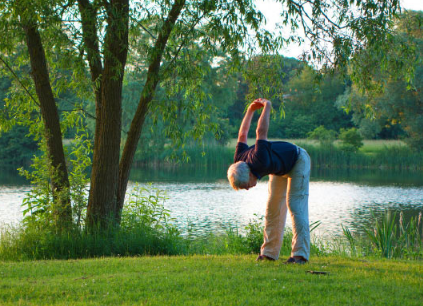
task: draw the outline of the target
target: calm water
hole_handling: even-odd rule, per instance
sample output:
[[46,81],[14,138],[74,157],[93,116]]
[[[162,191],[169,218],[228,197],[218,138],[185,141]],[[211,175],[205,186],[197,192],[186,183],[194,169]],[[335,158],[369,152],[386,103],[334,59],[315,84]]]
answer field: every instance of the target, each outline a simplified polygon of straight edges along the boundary
[[[423,210],[423,176],[421,172],[358,171],[314,171],[311,178],[309,207],[310,211],[310,221],[322,221],[317,234],[324,235],[334,235],[342,233],[341,224],[356,230],[368,225],[372,216],[372,212],[379,213],[385,210],[404,210],[406,219],[416,215]],[[259,182],[256,187],[247,191],[233,191],[226,181],[226,168],[208,169],[186,167],[184,168],[165,168],[133,169],[130,187],[137,182],[141,185],[145,185],[150,182],[157,188],[165,190],[169,199],[165,202],[165,207],[172,211],[172,216],[176,218],[180,227],[185,228],[189,222],[195,224],[199,228],[219,230],[228,224],[237,225],[243,228],[256,214],[260,216],[264,214],[267,194],[267,181]],[[17,223],[22,217],[20,205],[25,194],[31,187],[13,172],[3,170],[0,174],[0,223]],[[291,224],[288,216],[287,225]]]

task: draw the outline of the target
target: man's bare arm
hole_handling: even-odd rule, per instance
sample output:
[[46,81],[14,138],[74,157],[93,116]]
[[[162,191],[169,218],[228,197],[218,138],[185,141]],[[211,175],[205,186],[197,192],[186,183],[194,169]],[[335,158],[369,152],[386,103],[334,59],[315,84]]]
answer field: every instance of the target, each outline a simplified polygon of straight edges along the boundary
[[258,122],[256,132],[256,140],[267,140],[268,130],[269,128],[270,116],[272,105],[271,107],[271,102],[265,99],[260,99],[260,101],[264,106],[264,108]]
[[249,109],[248,109],[242,121],[239,131],[238,138],[238,142],[247,143],[248,135],[248,134],[250,127],[251,122],[254,112]]
[[248,108],[246,113],[242,121],[239,131],[238,138],[238,142],[246,143],[247,145],[248,134],[250,127],[251,121],[254,114],[255,110],[259,109],[263,107],[263,104],[259,101],[262,99],[255,99]]

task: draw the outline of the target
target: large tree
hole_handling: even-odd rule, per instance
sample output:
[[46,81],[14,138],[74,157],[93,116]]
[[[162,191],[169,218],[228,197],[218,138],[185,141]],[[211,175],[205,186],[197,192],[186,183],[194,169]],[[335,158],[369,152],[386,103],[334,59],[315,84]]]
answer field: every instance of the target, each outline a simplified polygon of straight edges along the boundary
[[[132,162],[148,111],[153,108],[152,102],[159,83],[169,87],[169,96],[183,92],[188,104],[183,105],[199,115],[193,129],[199,137],[204,131],[204,123],[209,119],[202,105],[202,95],[197,86],[203,75],[199,59],[204,55],[199,49],[218,55],[218,51],[231,56],[234,66],[240,62],[240,52],[254,53],[256,46],[266,53],[275,52],[282,44],[302,39],[293,35],[271,35],[261,29],[264,19],[251,0],[186,0],[140,1],[118,0],[13,0],[0,3],[0,27],[4,36],[1,46],[7,55],[13,55],[16,46],[21,45],[26,37],[28,63],[31,67],[34,87],[42,115],[45,111],[57,113],[55,101],[60,91],[54,89],[67,83],[81,94],[87,83],[84,68],[88,67],[95,108],[95,124],[94,147],[87,217],[88,224],[105,226],[119,222]],[[304,58],[321,62],[323,68],[344,67],[350,58],[367,45],[384,45],[391,30],[391,19],[399,9],[399,1],[353,0],[300,1],[280,0],[282,8],[281,23],[296,28],[302,27],[311,43],[311,50]],[[145,72],[145,79],[140,83],[139,102],[124,140],[123,150],[120,155],[122,119],[122,89],[125,72],[138,69]],[[45,121],[46,135],[53,140],[47,142],[49,157],[52,165],[62,177],[58,181],[57,190],[67,188],[65,164],[60,148],[63,147],[56,132],[60,125],[55,114],[52,120]],[[69,81],[60,75],[60,68],[74,69],[74,74]],[[170,98],[171,107],[162,108],[170,112],[179,110]],[[139,60],[128,64],[128,54]]]
[[[354,112],[355,120],[365,124],[373,118],[373,124],[378,124],[382,126],[399,126],[406,132],[407,140],[412,147],[421,150],[423,146],[423,137],[421,132],[423,128],[423,13],[410,11],[402,14],[395,20],[396,27],[390,39],[392,47],[384,51],[384,60],[379,52],[371,47],[364,49],[354,64],[363,67],[368,67],[368,77],[370,88],[368,92],[363,93],[358,84],[353,84],[339,100],[340,104]],[[409,64],[404,64],[405,60]]]
[[[255,30],[256,40],[260,46],[265,36],[270,43],[267,33],[261,32],[259,25],[262,21],[262,15],[256,12],[251,1],[192,1],[178,0],[174,1],[142,2],[123,0],[99,1],[80,0],[76,1],[35,1],[17,0],[1,4],[2,27],[7,36],[2,48],[13,54],[13,47],[21,43],[20,39],[25,38],[37,97],[36,103],[39,107],[57,115],[44,117],[53,119],[45,122],[46,136],[56,140],[46,142],[52,166],[63,178],[55,179],[54,190],[60,191],[68,186],[65,169],[57,169],[66,165],[63,155],[63,146],[61,142],[60,125],[52,88],[58,83],[47,74],[50,67],[50,75],[56,75],[53,67],[59,65],[76,70],[72,82],[77,82],[78,76],[82,83],[87,81],[78,69],[86,64],[90,73],[95,103],[95,119],[94,148],[87,216],[88,224],[106,226],[111,223],[119,222],[133,158],[148,110],[159,82],[179,77],[181,89],[195,91],[195,78],[201,79],[201,71],[195,75],[195,57],[201,57],[201,53],[193,54],[192,46],[200,43],[207,52],[222,50],[236,59],[249,29]],[[139,100],[120,155],[121,142],[122,88],[125,69],[140,69],[145,71],[145,81],[139,84],[140,89]],[[127,67],[128,50],[131,46],[134,53],[141,53],[137,58],[141,63],[131,62],[131,67]],[[201,112],[201,99],[191,100],[196,108]],[[134,34],[131,42],[128,38],[130,32]],[[62,152],[57,152],[54,148],[61,148]]]

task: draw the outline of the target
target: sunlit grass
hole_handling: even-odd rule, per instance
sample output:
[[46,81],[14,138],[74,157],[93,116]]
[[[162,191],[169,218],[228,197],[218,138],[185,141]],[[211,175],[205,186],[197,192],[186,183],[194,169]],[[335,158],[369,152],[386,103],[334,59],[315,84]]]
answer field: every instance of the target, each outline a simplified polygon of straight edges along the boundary
[[[415,261],[357,260],[337,257],[312,257],[308,265],[284,265],[282,261],[256,263],[254,255],[230,256],[204,256],[198,256],[110,258],[83,260],[26,262],[22,263],[0,263],[0,300],[2,305],[208,305],[420,305],[423,297],[423,263]],[[327,274],[313,274],[307,271],[327,272]]]
[[397,147],[405,147],[406,145],[403,141],[399,140],[364,140],[363,142],[364,144],[362,148],[360,148],[360,151],[364,153],[375,153],[380,151],[386,148]]

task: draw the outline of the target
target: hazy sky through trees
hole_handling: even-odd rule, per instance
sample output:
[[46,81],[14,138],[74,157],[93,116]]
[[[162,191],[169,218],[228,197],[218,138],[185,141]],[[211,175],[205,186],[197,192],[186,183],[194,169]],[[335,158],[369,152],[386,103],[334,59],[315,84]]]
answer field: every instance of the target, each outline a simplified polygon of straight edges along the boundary
[[[258,9],[265,15],[267,23],[265,28],[269,31],[273,32],[276,28],[276,24],[281,21],[280,15],[282,4],[273,0],[257,0],[256,3]],[[308,44],[307,39],[301,47],[297,45],[292,43],[286,48],[281,52],[284,56],[297,58],[301,55],[303,51],[308,49]],[[403,9],[419,11],[423,10],[423,0],[400,0],[401,5]],[[288,35],[291,32],[288,28],[285,33]]]

